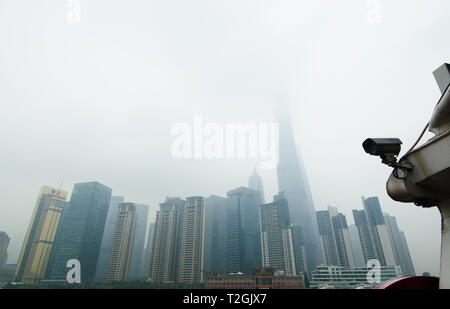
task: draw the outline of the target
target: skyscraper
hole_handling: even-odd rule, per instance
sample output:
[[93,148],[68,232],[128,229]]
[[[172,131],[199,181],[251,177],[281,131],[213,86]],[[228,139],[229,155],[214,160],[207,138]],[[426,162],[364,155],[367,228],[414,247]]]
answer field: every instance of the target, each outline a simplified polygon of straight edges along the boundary
[[204,258],[204,236],[205,202],[203,197],[196,196],[186,198],[186,200],[183,214],[181,238],[180,248],[179,265],[178,282],[186,284],[197,284],[201,282]]
[[346,218],[342,213],[337,213],[337,209],[335,212],[329,212],[333,214],[331,218],[335,239],[337,252],[338,256],[339,266],[347,268],[354,268],[355,266],[351,241],[347,223]]
[[350,240],[355,266],[356,267],[365,267],[366,265],[363,252],[361,245],[361,241],[359,235],[358,229],[356,225],[349,225],[348,227]]
[[310,273],[318,265],[323,264],[323,259],[315,211],[311,192],[304,167],[299,153],[297,150],[291,124],[290,118],[286,110],[280,110],[278,115],[279,129],[279,162],[277,170],[278,178],[278,191],[284,193],[288,202],[290,215],[293,225],[302,227],[308,267]]
[[295,266],[294,245],[293,241],[292,228],[290,222],[289,211],[287,202],[281,192],[280,194],[274,197],[274,202],[261,205],[260,219],[261,227],[262,264],[263,267],[270,267],[275,269],[278,271],[283,271],[285,275],[291,276],[297,274]]
[[377,259],[382,266],[392,266],[397,265],[395,260],[393,251],[386,224],[382,213],[380,204],[377,197],[372,197],[365,199],[363,196],[362,200],[364,206],[364,210],[353,210],[355,224],[358,228],[362,248],[366,264],[369,259]]
[[7,258],[8,247],[9,245],[10,239],[6,232],[0,231],[0,270],[6,264]]
[[404,275],[415,276],[415,271],[405,237],[403,232],[400,231],[395,217],[384,214],[384,218],[387,228],[388,232],[391,242],[395,260],[397,265],[401,266]]
[[136,205],[132,203],[121,203],[118,207],[118,212],[115,225],[111,252],[107,272],[106,281],[127,281],[128,279],[133,247],[135,238],[136,222]]
[[69,204],[64,211],[54,244],[47,273],[47,279],[54,281],[65,281],[68,270],[66,266],[68,261],[72,259],[79,260],[81,267],[81,282],[91,282],[94,278],[107,215],[111,197],[111,189],[98,182],[75,183]]
[[142,280],[146,280],[149,275],[142,272],[143,268],[143,258],[145,243],[147,229],[148,211],[148,205],[139,204],[135,204],[136,212],[136,221],[135,234],[130,266],[128,279],[131,281]]
[[179,261],[179,252],[183,218],[183,213],[185,202],[183,199],[177,198],[167,198],[165,202],[160,204],[160,209],[156,215],[155,228],[150,269],[150,277],[153,282],[174,283],[177,281],[177,277]]
[[298,226],[292,226],[291,230],[292,230],[293,245],[294,249],[294,254],[296,273],[298,274],[303,273],[307,277],[308,267],[303,237],[302,227]]
[[226,273],[226,220],[227,198],[214,195],[205,198],[205,237],[204,278],[211,273]]
[[348,228],[346,218],[342,213],[338,213],[337,208],[329,206],[327,211],[317,211],[317,217],[323,253],[325,260],[325,264],[329,266],[339,266],[347,268],[351,268],[355,267]]
[[113,241],[114,231],[115,226],[119,207],[119,204],[124,202],[124,196],[112,196],[110,202],[108,209],[108,213],[105,225],[98,261],[96,271],[95,279],[99,281],[106,281],[106,275]]
[[154,236],[155,227],[155,223],[153,222],[154,223],[149,223],[148,227],[148,231],[146,241],[146,246],[144,250],[143,257],[143,266],[142,273],[145,274],[146,278],[148,278],[149,277],[151,261],[152,253],[152,247]]
[[236,273],[241,272],[247,274],[251,274],[251,268],[257,267],[261,267],[261,254],[260,231],[260,204],[261,206],[260,192],[249,188],[241,187],[227,192],[228,199],[226,213],[226,268],[227,273]]
[[64,210],[67,192],[46,186],[43,186],[40,191],[28,228],[20,253],[16,269],[15,280],[30,284],[36,284],[45,277],[51,251],[54,245],[55,237],[63,210]]
[[334,235],[333,227],[331,221],[330,214],[328,210],[323,211],[318,211],[316,212],[318,224],[319,232],[325,264],[329,266],[339,266],[339,263],[337,253],[336,243]]
[[258,173],[257,174],[256,167],[253,171],[252,175],[249,178],[248,183],[248,187],[251,189],[253,189],[260,192],[261,196],[261,203],[265,203],[264,190],[262,179]]

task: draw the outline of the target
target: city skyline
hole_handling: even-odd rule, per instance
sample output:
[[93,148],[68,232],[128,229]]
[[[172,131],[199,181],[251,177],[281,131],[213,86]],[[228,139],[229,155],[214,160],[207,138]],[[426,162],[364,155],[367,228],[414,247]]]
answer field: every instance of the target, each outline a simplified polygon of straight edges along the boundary
[[[330,219],[336,219],[337,213],[337,208],[329,206],[328,206],[327,210],[320,210],[316,212],[318,213],[322,213],[326,212],[328,213],[335,212],[332,217],[328,217],[330,221]],[[146,221],[141,224],[146,224],[146,228],[144,232],[147,233],[151,232],[148,229],[150,224],[154,224],[155,222],[152,223],[151,219],[152,217],[150,213],[148,213],[148,215],[145,220]],[[98,275],[98,271],[101,270],[100,262],[100,255],[99,254],[99,258],[97,266],[97,273],[95,277],[96,279],[100,279],[100,281],[104,281],[101,276],[99,278]],[[116,206],[119,205],[119,202],[123,202],[124,198],[120,196],[112,196],[112,198],[111,203],[113,203],[113,199],[116,198],[117,204]],[[133,264],[133,266],[136,270],[137,271],[142,270],[143,264],[141,259],[138,264],[140,265]],[[216,198],[223,199],[223,198],[219,196],[209,195],[209,197],[205,199],[206,203],[205,205],[209,204],[208,203],[208,199],[212,198]],[[148,243],[150,244],[146,244],[145,248],[143,247],[140,253],[139,257],[144,257],[144,250],[149,248],[146,246],[153,243]],[[117,208],[115,212],[114,211],[114,203],[109,206],[108,210],[115,214],[117,214]],[[387,217],[391,218],[391,220],[398,220],[396,219],[398,218],[387,215],[383,210],[383,215],[387,221]],[[67,192],[63,191],[60,192],[64,192],[64,193],[67,198],[67,204],[69,203],[71,196],[71,194]],[[404,238],[406,242],[406,236],[405,238],[404,232],[400,231],[401,235],[401,239],[398,241],[403,241]],[[360,212],[365,210],[353,210],[352,212],[354,217],[355,213],[353,212]],[[233,193],[234,189],[227,194],[231,194],[231,196],[236,193]],[[346,215],[339,213],[339,215],[343,216],[345,221],[345,219]],[[338,265],[335,263],[329,264],[325,263],[325,265]],[[56,191],[59,189],[55,189],[51,188],[46,190],[52,190]],[[363,206],[365,205],[364,203],[365,199],[366,198],[362,197],[363,202]],[[138,206],[146,206],[148,205],[136,204]],[[374,258],[376,258],[376,254],[372,253]],[[378,197],[372,197],[369,199],[373,199]],[[229,205],[225,207],[229,209]],[[253,176],[254,174],[254,169],[252,174]],[[351,216],[349,216],[349,218],[354,218]],[[106,230],[106,224],[105,226],[105,232]],[[43,186],[44,188],[48,186]],[[279,193],[277,196],[281,195]],[[103,275],[106,276],[106,273]],[[263,203],[261,203],[262,207]],[[10,263],[8,264],[12,264],[14,263]],[[245,189],[244,187],[241,188]],[[247,189],[250,190],[250,188]],[[319,218],[316,219],[319,220]],[[404,246],[404,244],[401,245]],[[408,246],[407,243],[406,246]],[[393,248],[392,251],[394,251]],[[380,259],[383,260],[383,258]],[[391,236],[390,234],[389,237]],[[102,245],[103,247],[103,242]]]
[[[284,102],[291,106],[292,130],[305,167],[316,212],[333,204],[350,220],[352,209],[360,209],[360,196],[378,196],[384,211],[397,218],[398,224],[405,233],[417,274],[426,271],[438,276],[440,260],[440,217],[437,208],[422,208],[395,202],[388,197],[385,185],[391,169],[380,164],[380,160],[364,153],[360,144],[367,137],[384,136],[401,138],[404,152],[415,142],[441,94],[431,73],[449,59],[450,43],[443,39],[450,24],[447,15],[450,5],[447,0],[423,1],[379,1],[381,7],[375,20],[365,1],[350,0],[344,3],[333,1],[241,1],[213,2],[202,0],[161,2],[83,1],[80,23],[67,23],[64,2],[1,0],[0,39],[4,52],[0,58],[1,146],[0,161],[3,176],[0,182],[0,227],[10,236],[8,263],[16,263],[31,218],[37,191],[44,184],[71,193],[72,184],[94,180],[108,185],[116,194],[136,203],[149,205],[149,219],[153,220],[159,204],[166,196],[220,195],[232,188],[246,185],[252,168],[260,163],[255,160],[179,160],[171,156],[171,128],[176,123],[190,123],[195,115],[201,115],[206,123],[273,122],[273,111]],[[261,170],[265,198],[279,194],[276,170]]]
[[[43,186],[37,200],[34,218],[30,223],[30,244],[42,242],[33,230],[43,230],[34,226],[39,222],[45,222],[46,212],[56,206],[53,200],[60,199],[59,204],[66,210],[62,211],[62,222],[52,227],[55,247],[44,254],[50,258],[48,271],[45,261],[43,273],[32,278],[28,275],[23,275],[29,253],[24,254],[24,265],[16,269],[16,280],[29,284],[44,282],[62,282],[62,261],[56,252],[61,251],[67,259],[67,249],[72,250],[76,257],[88,262],[89,274],[83,272],[88,282],[98,278],[98,269],[92,268],[92,260],[99,268],[101,250],[99,241],[94,245],[85,243],[99,238],[92,233],[92,229],[108,231],[106,214],[111,212],[111,207],[117,207],[116,220],[105,280],[99,281],[128,281],[149,279],[155,282],[197,284],[206,282],[205,273],[242,273],[249,276],[254,267],[273,267],[289,276],[302,275],[304,267],[298,267],[295,254],[295,225],[291,223],[287,200],[282,192],[275,196],[273,202],[265,204],[261,200],[260,192],[249,188],[241,187],[227,192],[227,199],[216,196],[206,198],[198,196],[188,197],[184,200],[180,198],[167,198],[165,202],[160,204],[161,210],[168,211],[164,220],[156,223],[160,240],[148,244],[152,246],[152,255],[150,259],[152,273],[129,277],[130,268],[142,270],[143,260],[133,259],[136,244],[137,218],[137,206],[147,206],[123,202],[124,198],[120,196],[105,199],[106,195],[111,196],[111,189],[97,182],[74,184],[74,195],[66,202],[67,192]],[[318,266],[338,266],[345,270],[362,267],[370,260],[377,259],[381,266],[395,267],[405,275],[416,275],[404,233],[400,231],[396,218],[383,212],[377,197],[362,198],[362,210],[352,210],[359,232],[358,241],[362,246],[365,263],[361,266],[354,265],[354,254],[345,217],[336,207],[328,207],[328,211],[316,211],[316,217],[321,237],[321,248],[326,260]],[[90,240],[85,240],[83,234],[77,235],[77,229],[90,220]],[[226,221],[225,228],[221,232],[226,238],[216,233],[218,221]],[[259,220],[257,238],[252,237],[252,227],[254,219]],[[225,250],[221,252],[207,248],[221,243]],[[25,241],[22,250],[28,253],[30,245]],[[84,216],[88,213],[100,215],[99,219]],[[159,249],[165,247],[173,251],[168,255]],[[141,222],[141,226],[150,227],[147,218]],[[156,266],[157,256],[164,257],[158,261],[167,264]],[[224,262],[217,262],[218,255],[226,256]],[[261,241],[261,246],[253,247],[253,240]],[[98,208],[105,202],[109,205],[107,210]],[[102,247],[109,236],[103,234]],[[73,251],[74,245],[80,247],[79,253]],[[136,256],[143,257],[145,247]],[[99,228],[91,224],[100,220]],[[224,265],[224,272],[215,267]],[[145,235],[151,232],[144,229],[141,234]],[[255,250],[260,252],[260,257],[254,256]],[[216,271],[206,270],[205,266],[210,267]],[[169,277],[163,278],[170,268]],[[314,267],[312,273],[321,268]],[[78,219],[74,214],[82,215]],[[43,229],[45,235],[51,235]],[[166,263],[173,261],[173,266]],[[306,257],[303,251],[302,260]],[[254,207],[261,210],[255,212]]]

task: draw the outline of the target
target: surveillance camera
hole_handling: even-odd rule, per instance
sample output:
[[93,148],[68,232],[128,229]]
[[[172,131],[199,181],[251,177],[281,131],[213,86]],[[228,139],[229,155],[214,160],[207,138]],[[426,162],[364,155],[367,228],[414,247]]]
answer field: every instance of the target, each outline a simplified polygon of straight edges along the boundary
[[413,165],[409,162],[403,161],[397,163],[397,157],[400,152],[402,143],[400,139],[396,138],[367,138],[363,143],[363,147],[366,152],[371,155],[378,156],[382,159],[382,163],[392,167],[394,167],[394,176],[399,179],[405,179],[407,176],[409,171],[413,169]]
[[397,156],[400,152],[402,143],[400,139],[396,138],[367,138],[363,143],[363,147],[365,151],[369,154],[376,156],[386,157]]

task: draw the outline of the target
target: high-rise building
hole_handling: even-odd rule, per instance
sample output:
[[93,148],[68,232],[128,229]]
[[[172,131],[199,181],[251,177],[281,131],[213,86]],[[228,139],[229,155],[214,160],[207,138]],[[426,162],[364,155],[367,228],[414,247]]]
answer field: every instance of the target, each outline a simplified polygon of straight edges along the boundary
[[67,266],[67,262],[72,259],[76,259],[80,262],[81,270],[81,282],[84,283],[93,281],[95,274],[109,206],[111,197],[111,189],[98,182],[75,183],[69,204],[65,209],[58,229],[47,272],[47,279],[51,281],[65,281],[68,270]]
[[251,189],[253,189],[260,192],[261,196],[261,203],[265,203],[264,189],[262,179],[258,173],[257,174],[256,167],[253,171],[252,175],[249,178],[248,183],[248,187]]
[[204,236],[205,202],[203,197],[196,196],[186,198],[186,200],[183,214],[181,238],[180,248],[178,282],[185,284],[197,284],[201,282],[202,278],[204,251]]
[[0,231],[0,270],[6,264],[7,260],[7,255],[10,239],[7,233],[2,231]]
[[274,202],[261,205],[260,217],[261,231],[262,261],[262,266],[273,268],[277,271],[281,271],[288,276],[296,275],[297,273],[295,266],[294,245],[293,240],[292,229],[290,221],[288,204],[282,193],[274,197]]
[[237,273],[241,272],[247,274],[251,274],[252,268],[261,266],[261,254],[260,231],[260,204],[261,206],[260,192],[249,188],[241,187],[227,192],[228,199],[225,222],[226,224],[226,273]]
[[143,259],[145,243],[147,228],[148,215],[148,211],[149,205],[135,204],[136,210],[136,221],[135,234],[130,266],[128,279],[131,281],[141,280],[145,280],[148,278],[148,274],[143,273]]
[[113,242],[114,230],[116,222],[119,206],[119,204],[124,202],[124,196],[112,196],[110,202],[108,209],[108,213],[105,225],[102,242],[97,265],[95,279],[98,281],[105,281]]
[[35,284],[44,279],[48,264],[52,248],[53,248],[56,234],[60,221],[61,215],[65,207],[66,203],[67,192],[46,186],[43,186],[40,191],[27,231],[20,253],[16,269],[15,280],[21,282],[29,284]]
[[355,266],[348,228],[346,218],[342,213],[338,213],[337,208],[329,206],[327,211],[317,211],[317,217],[323,253],[325,260],[325,264],[329,266],[338,266],[352,268]]
[[357,226],[353,225],[349,225],[348,227],[353,257],[354,259],[355,267],[365,267],[366,265],[363,252],[361,245],[361,242]]
[[135,239],[135,234],[137,217],[136,205],[132,203],[121,203],[118,207],[118,212],[115,225],[111,252],[107,272],[106,281],[127,281],[129,276],[130,264],[132,256],[133,247]]
[[160,204],[160,210],[156,213],[155,229],[152,247],[152,253],[150,269],[150,277],[153,282],[174,283],[177,281],[177,277],[179,260],[179,253],[184,209],[185,201],[179,198],[167,198],[165,202]]
[[294,251],[295,266],[297,274],[303,273],[306,277],[307,276],[308,270],[306,254],[305,250],[303,234],[302,227],[298,226],[292,226],[291,230],[292,230],[293,243]]
[[333,266],[339,266],[339,263],[337,253],[336,243],[334,235],[333,227],[331,221],[330,214],[328,210],[323,211],[318,211],[316,212],[319,231],[324,259],[326,265]]
[[350,268],[354,268],[355,266],[351,241],[347,223],[346,218],[342,213],[337,213],[337,209],[334,213],[330,212],[332,215],[331,219],[335,238],[339,264],[339,266]]
[[225,274],[226,272],[226,226],[227,198],[214,195],[205,198],[205,231],[204,270],[203,274],[204,280],[209,275],[218,273]]
[[312,272],[316,266],[323,263],[323,258],[313,200],[306,174],[299,152],[297,150],[292,128],[290,118],[286,111],[280,111],[278,116],[279,128],[279,162],[277,170],[278,178],[278,191],[284,193],[288,202],[291,221],[293,225],[302,227],[304,239],[304,245],[307,259],[308,271]]
[[144,250],[143,257],[143,265],[142,272],[146,277],[147,278],[149,277],[151,261],[152,253],[152,247],[154,236],[155,227],[155,223],[154,222],[150,223],[149,222],[146,242],[146,246]]
[[415,276],[415,271],[405,237],[403,232],[400,231],[397,222],[396,217],[390,216],[388,214],[384,214],[384,218],[392,246],[393,251],[395,260],[397,265],[401,266],[404,275]]
[[384,219],[379,201],[377,197],[372,197],[367,199],[363,198],[364,210],[353,210],[353,213],[355,224],[358,228],[358,230],[366,264],[369,259],[377,259],[382,266],[392,266],[397,265],[395,260],[393,251],[387,228]]
[[403,252],[404,260],[404,264],[405,274],[412,276],[415,276],[416,274],[415,270],[407,243],[405,233],[402,231],[400,231],[400,241],[401,239],[400,246],[400,252]]

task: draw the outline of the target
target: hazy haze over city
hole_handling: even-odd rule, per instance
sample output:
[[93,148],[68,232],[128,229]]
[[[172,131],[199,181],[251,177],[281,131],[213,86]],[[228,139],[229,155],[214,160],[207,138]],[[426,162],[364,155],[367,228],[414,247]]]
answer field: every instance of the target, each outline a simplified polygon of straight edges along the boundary
[[[98,181],[113,189],[113,195],[123,195],[127,201],[150,205],[150,221],[166,196],[225,195],[227,191],[246,185],[253,168],[259,166],[257,159],[175,159],[171,153],[171,127],[178,122],[192,123],[194,115],[202,115],[205,122],[228,123],[272,122],[278,103],[290,104],[295,137],[309,179],[316,211],[335,205],[353,224],[352,209],[362,209],[361,196],[379,196],[383,212],[397,217],[400,229],[405,232],[417,274],[428,271],[435,275],[439,273],[440,238],[440,217],[437,208],[428,209],[395,202],[387,196],[385,185],[391,170],[378,159],[364,153],[361,145],[366,137],[399,137],[403,142],[402,154],[413,144],[429,119],[441,93],[431,73],[445,62],[450,62],[450,42],[448,38],[450,2],[446,0],[419,1],[379,0],[379,7],[373,7],[373,1],[226,0],[161,0],[157,1],[81,0],[80,24],[71,24],[66,21],[66,2],[53,0],[0,0],[0,230],[8,233],[11,238],[8,263],[15,264],[41,185],[59,187],[70,192],[75,182]],[[266,201],[271,201],[277,190],[276,169],[259,171],[264,183]]]

